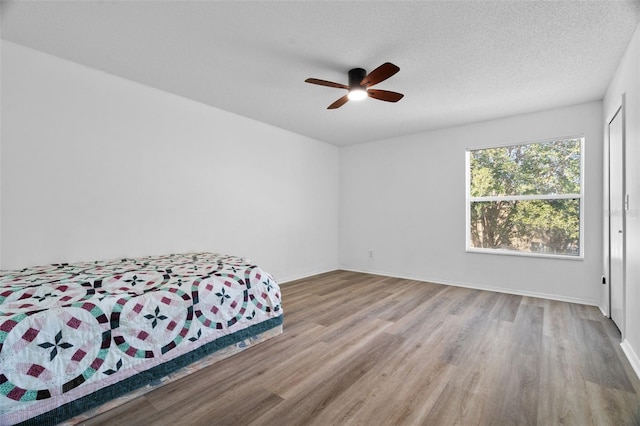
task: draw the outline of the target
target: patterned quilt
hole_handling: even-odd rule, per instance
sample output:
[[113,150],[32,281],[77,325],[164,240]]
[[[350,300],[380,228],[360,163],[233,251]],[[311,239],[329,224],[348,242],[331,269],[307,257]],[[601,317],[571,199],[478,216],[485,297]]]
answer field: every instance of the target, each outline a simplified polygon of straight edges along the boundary
[[0,271],[0,425],[14,424],[31,418],[36,423],[54,423],[163,376],[199,358],[224,347],[282,324],[280,288],[271,276],[246,259],[212,253],[193,253],[75,264],[58,264],[13,271]]

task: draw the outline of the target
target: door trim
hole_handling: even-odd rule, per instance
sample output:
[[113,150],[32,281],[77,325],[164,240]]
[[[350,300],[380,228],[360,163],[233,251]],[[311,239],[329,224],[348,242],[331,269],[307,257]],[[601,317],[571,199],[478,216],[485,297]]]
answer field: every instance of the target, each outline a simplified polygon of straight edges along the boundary
[[[604,310],[607,317],[611,318],[611,261],[610,263],[611,248],[610,221],[611,217],[610,194],[610,141],[609,126],[619,113],[620,114],[622,130],[622,191],[623,197],[627,197],[626,190],[626,127],[625,94],[622,94],[619,100],[607,116],[604,132],[605,133],[604,144],[603,172],[604,220],[603,240],[604,250],[604,270],[604,277],[606,277],[606,284],[603,292]],[[626,209],[622,210],[622,227],[623,231],[622,254],[622,324],[617,324],[620,329],[622,340],[625,340],[626,308]]]

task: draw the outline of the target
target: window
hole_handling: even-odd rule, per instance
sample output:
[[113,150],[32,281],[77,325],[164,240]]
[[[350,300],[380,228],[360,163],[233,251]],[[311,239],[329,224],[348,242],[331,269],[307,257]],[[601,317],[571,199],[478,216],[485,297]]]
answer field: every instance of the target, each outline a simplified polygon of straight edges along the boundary
[[467,150],[467,250],[494,253],[573,257],[582,257],[583,189],[582,170],[583,166],[582,137]]

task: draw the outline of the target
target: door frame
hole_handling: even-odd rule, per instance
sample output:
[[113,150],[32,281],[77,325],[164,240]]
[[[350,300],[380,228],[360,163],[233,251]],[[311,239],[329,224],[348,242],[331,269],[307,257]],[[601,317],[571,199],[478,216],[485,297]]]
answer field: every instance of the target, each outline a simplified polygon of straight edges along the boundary
[[[619,100],[614,106],[607,116],[605,124],[604,153],[603,165],[604,183],[603,193],[604,199],[604,227],[603,231],[604,259],[604,277],[606,282],[603,293],[604,305],[604,314],[611,319],[611,264],[610,260],[611,252],[611,243],[610,226],[611,216],[610,193],[610,138],[609,127],[611,122],[620,114],[622,130],[622,189],[623,199],[629,195],[626,192],[626,125],[625,94],[622,94]],[[628,207],[626,205],[622,212],[622,227],[623,231],[622,240],[622,317],[623,315],[622,324],[616,324],[620,329],[622,340],[625,340],[626,316],[626,211]]]

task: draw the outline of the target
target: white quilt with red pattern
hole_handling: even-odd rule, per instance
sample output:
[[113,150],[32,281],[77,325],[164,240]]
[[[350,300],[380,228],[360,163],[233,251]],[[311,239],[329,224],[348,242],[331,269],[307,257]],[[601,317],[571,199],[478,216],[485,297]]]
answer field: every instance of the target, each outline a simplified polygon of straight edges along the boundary
[[[161,366],[207,344],[210,352],[234,339],[234,335],[257,333],[282,324],[281,294],[278,285],[270,275],[246,259],[207,252],[74,264],[58,264],[13,271],[0,271],[0,424],[15,424],[68,404],[81,400],[86,406],[95,392],[98,400],[118,392],[113,384],[126,381],[125,391],[164,372]],[[147,371],[155,368],[155,375],[139,379]]]

